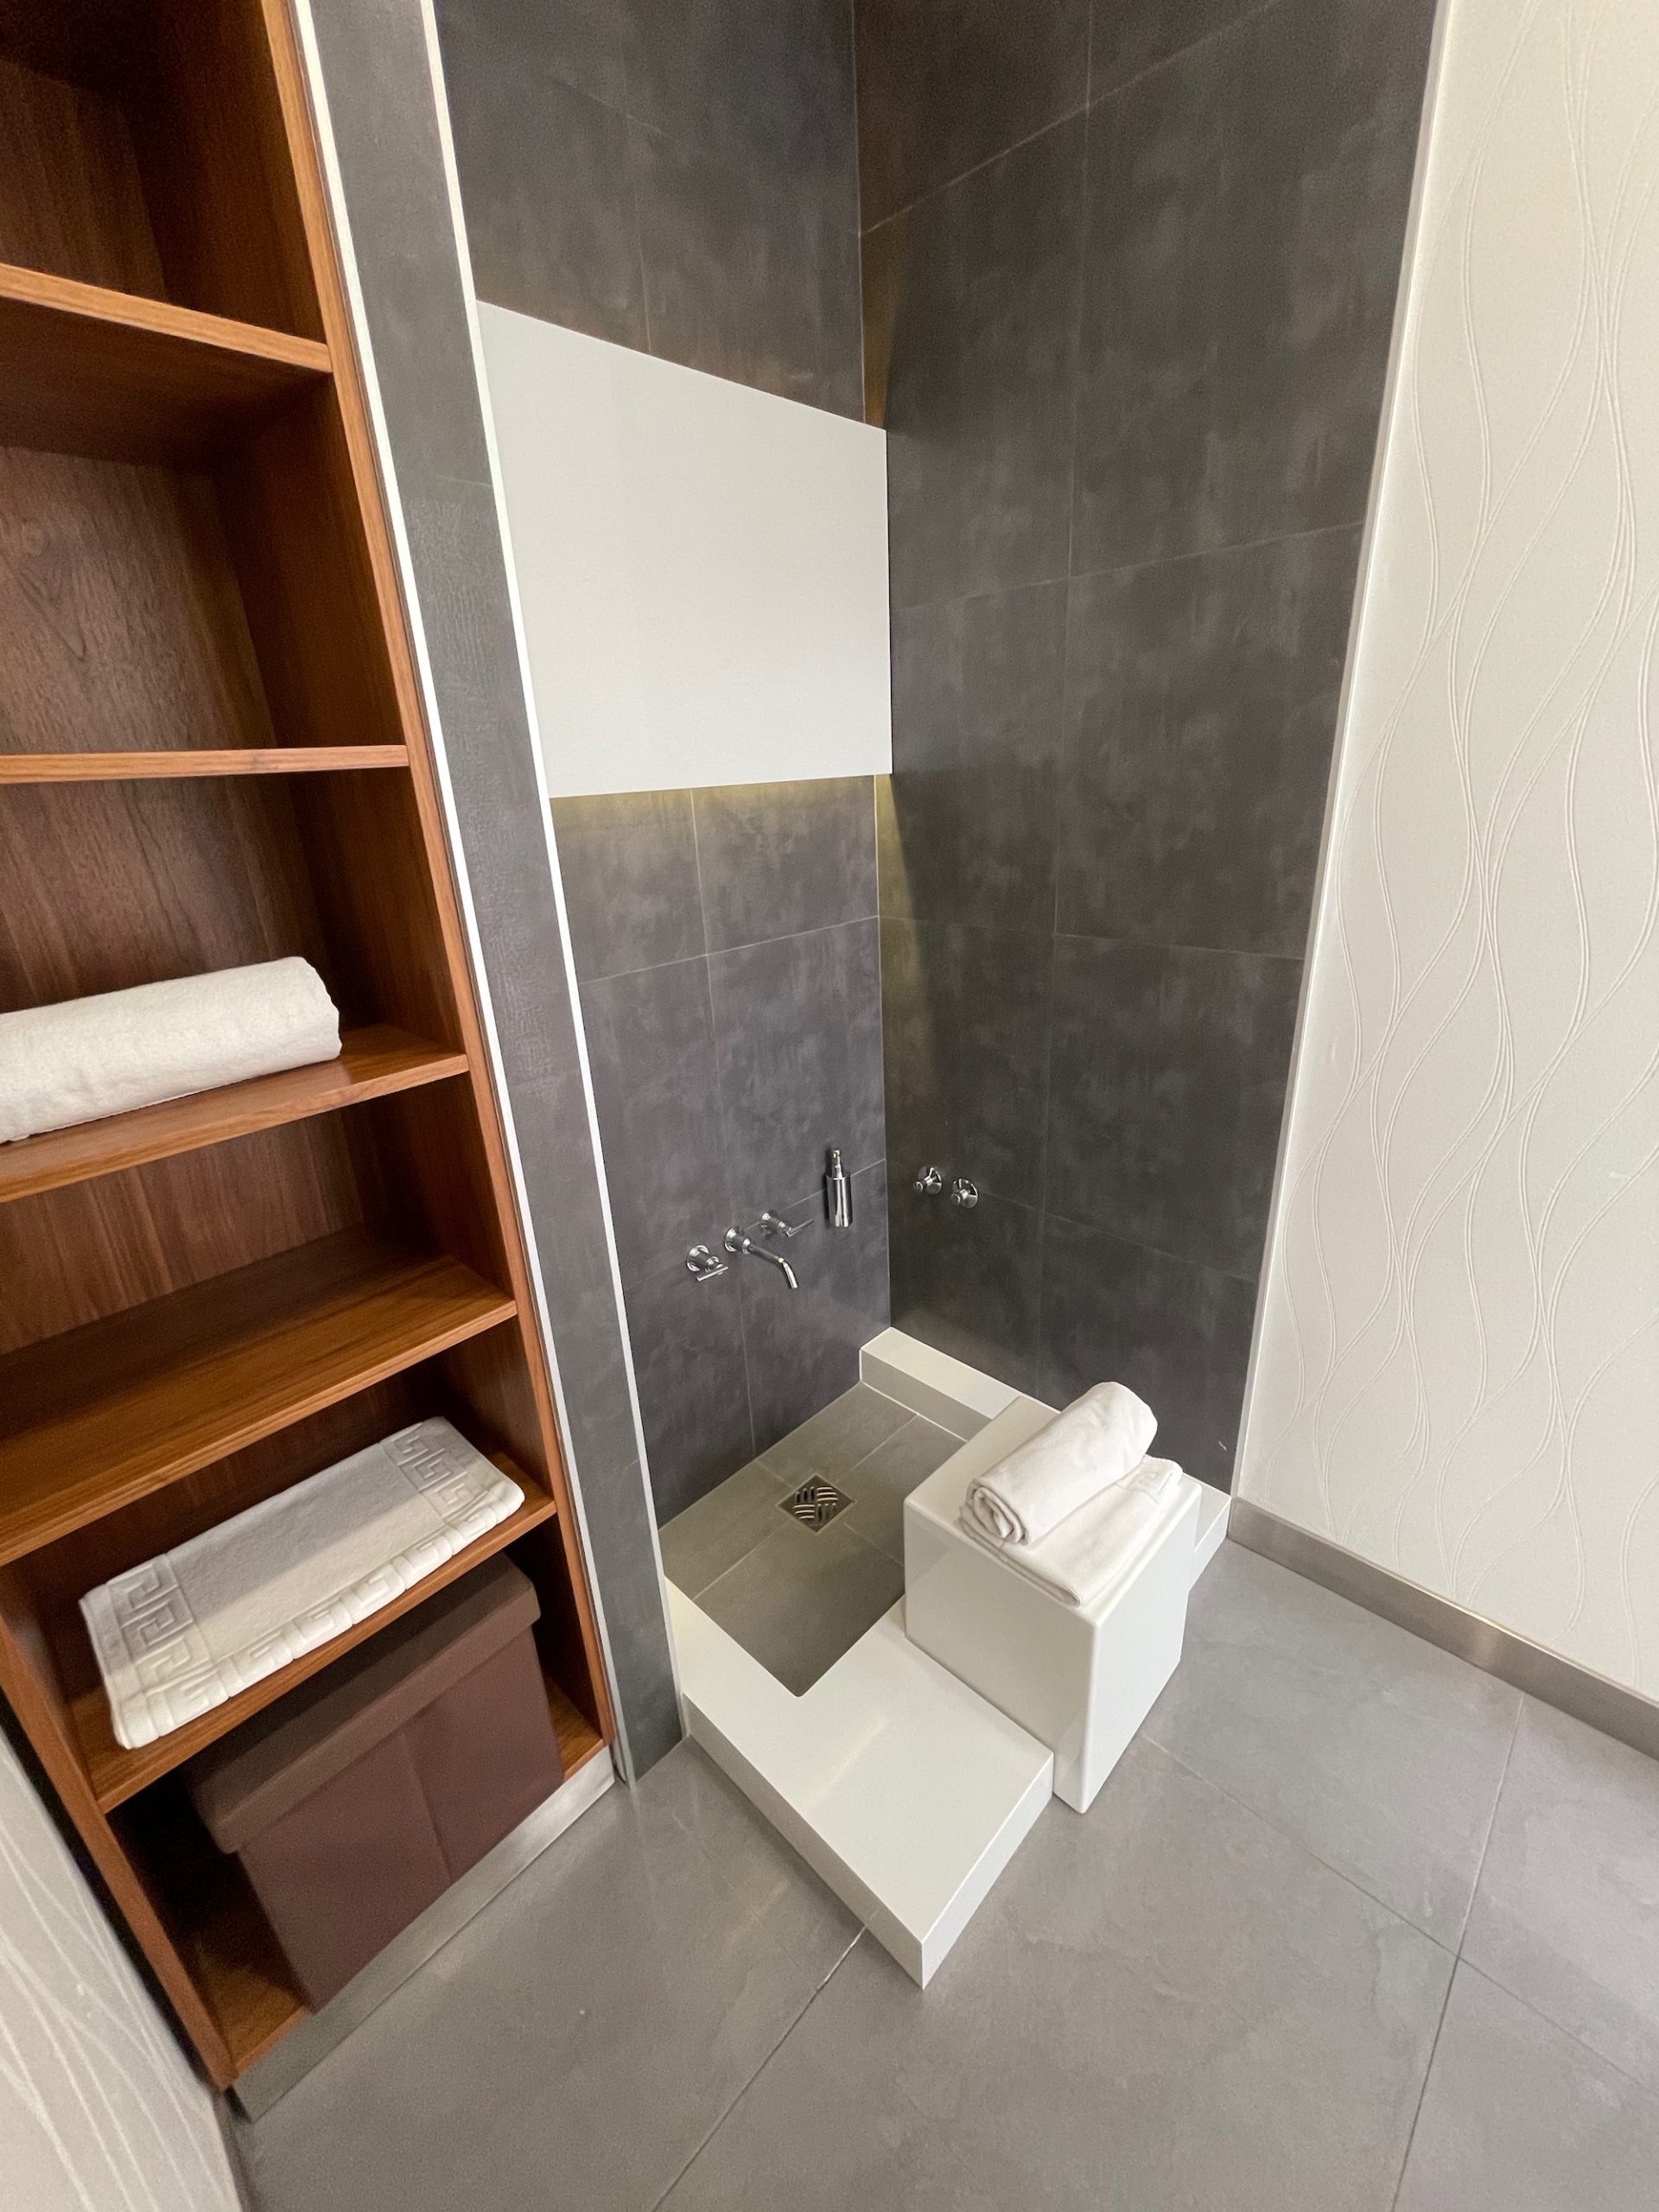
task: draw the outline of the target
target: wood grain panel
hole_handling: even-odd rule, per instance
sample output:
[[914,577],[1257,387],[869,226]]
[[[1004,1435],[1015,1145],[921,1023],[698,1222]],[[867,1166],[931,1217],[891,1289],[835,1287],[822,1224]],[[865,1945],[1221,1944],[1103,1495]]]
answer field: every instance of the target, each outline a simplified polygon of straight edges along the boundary
[[0,1354],[44,1341],[364,1223],[386,1218],[393,1201],[372,1152],[354,1150],[337,1117],[264,1131],[226,1145],[156,1161],[109,1179],[73,1185],[0,1208],[0,1279],[8,1292],[0,1306]]
[[[164,297],[165,285],[131,136],[120,105],[104,94],[26,67],[0,52],[0,260],[153,297]],[[57,12],[34,1],[33,12],[39,18]],[[7,13],[22,13],[14,0]]]
[[0,753],[272,747],[276,740],[211,488],[197,480],[149,468],[16,449],[0,449]]
[[0,999],[1,1011],[297,954],[314,961],[350,1027],[374,1019],[381,1010],[335,987],[338,969],[323,941],[284,779],[252,779],[188,784],[167,781],[0,790]]

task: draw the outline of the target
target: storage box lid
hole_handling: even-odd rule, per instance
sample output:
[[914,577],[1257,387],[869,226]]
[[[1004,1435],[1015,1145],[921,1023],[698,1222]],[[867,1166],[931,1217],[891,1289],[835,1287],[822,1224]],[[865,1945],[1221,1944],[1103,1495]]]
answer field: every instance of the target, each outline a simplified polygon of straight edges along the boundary
[[234,1853],[400,1727],[534,1624],[540,1611],[537,1592],[525,1575],[503,1554],[488,1562],[382,1631],[187,1765],[184,1775],[195,1808],[220,1849]]

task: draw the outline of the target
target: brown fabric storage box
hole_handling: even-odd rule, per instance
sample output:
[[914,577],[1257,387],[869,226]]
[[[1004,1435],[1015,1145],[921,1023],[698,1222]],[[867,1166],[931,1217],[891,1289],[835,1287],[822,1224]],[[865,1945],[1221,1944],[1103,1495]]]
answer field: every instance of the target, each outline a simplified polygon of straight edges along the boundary
[[319,2007],[559,1785],[563,1772],[531,1631],[540,1607],[532,1584],[503,1555],[443,1592],[193,1762],[185,1773],[194,1804],[221,1851],[238,1855],[309,2004]]

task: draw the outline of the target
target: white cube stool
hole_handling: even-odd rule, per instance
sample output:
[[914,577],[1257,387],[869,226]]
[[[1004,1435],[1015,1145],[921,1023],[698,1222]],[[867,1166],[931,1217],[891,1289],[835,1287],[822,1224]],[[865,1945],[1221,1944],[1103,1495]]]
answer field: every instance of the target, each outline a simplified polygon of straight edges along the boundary
[[1079,1812],[1086,1809],[1171,1676],[1181,1654],[1202,1485],[1188,1476],[1183,1508],[1134,1573],[1089,1607],[1075,1607],[1044,1591],[964,1532],[957,1516],[970,1483],[1054,1419],[1053,1409],[1021,1395],[908,1496],[905,1507],[906,1630],[911,1641],[1054,1751],[1054,1793]]

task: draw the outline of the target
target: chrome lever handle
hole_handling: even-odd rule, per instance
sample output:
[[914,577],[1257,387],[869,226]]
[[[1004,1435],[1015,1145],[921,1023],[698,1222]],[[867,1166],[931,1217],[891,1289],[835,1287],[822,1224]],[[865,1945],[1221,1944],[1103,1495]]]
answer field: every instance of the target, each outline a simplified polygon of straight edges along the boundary
[[780,1234],[787,1239],[791,1239],[803,1233],[810,1224],[805,1221],[798,1224],[791,1225],[780,1215],[772,1210],[766,1210],[760,1217],[760,1226],[769,1235]]
[[716,1256],[706,1244],[699,1244],[689,1249],[685,1262],[686,1268],[696,1281],[702,1282],[724,1274],[728,1270],[729,1262]]

